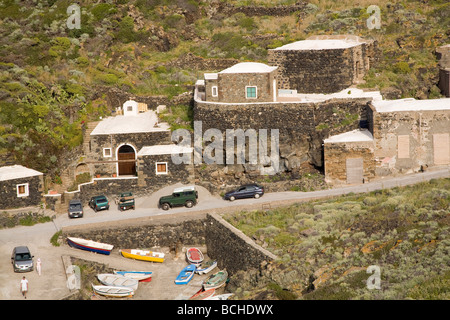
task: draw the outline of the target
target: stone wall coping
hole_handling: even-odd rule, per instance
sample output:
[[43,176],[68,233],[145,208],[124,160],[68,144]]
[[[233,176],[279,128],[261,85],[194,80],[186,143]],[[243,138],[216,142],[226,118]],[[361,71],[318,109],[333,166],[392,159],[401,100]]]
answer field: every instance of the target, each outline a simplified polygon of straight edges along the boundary
[[228,229],[250,246],[261,252],[265,255],[274,260],[277,260],[278,258],[279,257],[258,245],[250,238],[241,231],[233,226],[225,220],[218,214],[214,213],[208,213],[207,216],[209,216],[217,221]]
[[80,188],[81,186],[93,184],[95,181],[110,180],[119,180],[134,179],[138,180],[137,179],[139,178],[134,176],[132,177],[113,177],[97,178],[93,178],[91,182],[82,183],[78,185],[78,189],[74,191],[65,191],[65,193],[70,194],[74,194],[82,191]]

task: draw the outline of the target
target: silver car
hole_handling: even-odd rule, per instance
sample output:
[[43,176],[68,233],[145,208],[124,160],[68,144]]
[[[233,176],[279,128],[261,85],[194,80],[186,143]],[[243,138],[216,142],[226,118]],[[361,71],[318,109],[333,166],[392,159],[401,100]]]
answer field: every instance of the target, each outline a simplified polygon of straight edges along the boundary
[[34,267],[33,260],[34,256],[31,255],[30,251],[27,246],[19,246],[14,248],[12,253],[11,260],[12,265],[13,263],[14,272],[24,272],[33,271]]
[[76,200],[72,200],[69,202],[68,213],[69,218],[74,218],[83,217],[83,208],[82,203],[80,200],[74,199]]

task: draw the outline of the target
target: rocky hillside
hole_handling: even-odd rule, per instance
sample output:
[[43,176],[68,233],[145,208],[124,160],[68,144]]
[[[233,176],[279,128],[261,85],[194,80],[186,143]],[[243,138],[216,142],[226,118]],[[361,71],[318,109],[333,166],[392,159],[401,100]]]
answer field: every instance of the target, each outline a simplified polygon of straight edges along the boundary
[[408,97],[425,98],[438,97],[436,60],[434,56],[435,47],[449,42],[450,4],[444,0],[398,1],[377,1],[380,11],[381,29],[369,29],[367,25],[369,1],[351,1],[312,0],[308,2],[288,0],[223,1],[217,0],[127,0],[79,1],[80,15],[80,29],[68,29],[67,22],[69,15],[66,10],[74,1],[64,0],[23,1],[1,0],[0,5],[0,164],[19,163],[44,172],[56,180],[67,159],[76,159],[83,139],[82,131],[86,123],[108,115],[130,97],[146,102],[152,107],[160,103],[188,105],[193,83],[207,71],[218,71],[239,61],[266,61],[267,49],[317,34],[339,34],[350,33],[376,39],[380,49],[379,62],[371,69],[364,86],[382,90],[388,97]]

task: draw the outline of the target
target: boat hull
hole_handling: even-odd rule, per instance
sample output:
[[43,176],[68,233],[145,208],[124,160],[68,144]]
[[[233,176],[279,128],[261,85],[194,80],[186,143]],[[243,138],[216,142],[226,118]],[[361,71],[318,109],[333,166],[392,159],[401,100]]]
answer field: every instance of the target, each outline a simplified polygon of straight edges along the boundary
[[101,243],[82,239],[68,237],[67,240],[69,246],[79,249],[97,253],[108,255],[110,255],[113,246],[111,245]]
[[206,300],[212,297],[215,293],[215,289],[211,289],[205,290],[202,288],[196,293],[187,300]]
[[226,282],[228,278],[228,274],[226,270],[223,270],[211,275],[208,279],[207,278],[203,284],[203,287],[205,290],[210,289],[216,289],[222,287]]
[[148,271],[114,271],[115,274],[117,274],[137,280],[140,282],[150,282],[152,278],[152,272]]
[[[120,250],[121,254],[126,258],[128,258],[138,260],[154,262],[163,262],[165,258],[163,253],[140,250],[128,249],[122,249],[124,250]],[[140,254],[137,252],[147,252],[151,254],[158,254],[154,256],[146,254]]]
[[134,290],[137,290],[138,286],[138,280],[128,278],[124,276],[116,274],[98,274],[97,277],[98,279],[103,285],[108,286],[113,286],[130,288]]
[[114,297],[130,297],[134,295],[134,290],[130,288],[122,287],[107,286],[99,285],[98,286],[92,285],[92,287],[95,293],[103,296]]
[[217,265],[217,261],[208,261],[210,262],[200,264],[200,265],[201,266],[197,267],[196,272],[197,273],[201,275],[202,274],[206,274],[213,270]]
[[187,284],[193,277],[195,272],[196,266],[192,264],[182,269],[184,270],[182,270],[179,274],[175,280],[175,284],[180,285]]
[[186,257],[189,263],[196,265],[198,267],[202,262],[204,258],[203,253],[197,248],[188,248],[186,252]]

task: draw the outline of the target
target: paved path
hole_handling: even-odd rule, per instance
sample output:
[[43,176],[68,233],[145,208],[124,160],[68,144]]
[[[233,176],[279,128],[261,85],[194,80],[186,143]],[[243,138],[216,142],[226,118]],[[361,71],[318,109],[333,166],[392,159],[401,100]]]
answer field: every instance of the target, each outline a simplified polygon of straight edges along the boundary
[[[32,272],[23,274],[28,278],[30,283],[29,299],[59,299],[71,293],[67,287],[64,267],[61,256],[66,255],[73,255],[89,260],[103,262],[107,256],[97,255],[64,246],[56,248],[50,244],[50,238],[54,233],[62,228],[76,226],[82,227],[87,224],[101,224],[118,222],[122,223],[139,221],[165,215],[173,217],[200,214],[210,212],[222,213],[243,210],[262,209],[291,204],[296,202],[337,196],[350,193],[368,192],[380,189],[409,185],[437,178],[450,177],[450,168],[443,169],[376,181],[366,184],[309,192],[287,192],[267,193],[259,199],[251,199],[237,200],[233,202],[225,201],[218,197],[210,195],[207,190],[199,186],[199,204],[193,208],[176,208],[166,211],[157,208],[157,202],[160,196],[170,193],[174,186],[165,188],[155,193],[149,197],[136,199],[137,209],[121,212],[114,208],[96,213],[89,208],[85,208],[85,216],[80,219],[68,219],[66,214],[59,215],[51,222],[28,227],[23,226],[0,230],[0,300],[23,299],[19,290],[19,285],[22,274],[13,273],[10,261],[10,257],[13,247],[20,245],[28,245],[36,259],[41,257],[42,263],[42,275]],[[163,289],[173,285],[173,280],[178,272],[177,268],[186,262],[178,257],[170,257],[167,264],[168,268],[164,269],[164,265],[160,265],[161,278],[168,283],[160,285],[160,295],[157,295],[157,281],[150,283],[149,287],[155,294],[140,294],[134,297],[142,299],[166,299],[177,298],[172,291],[172,297],[168,295],[170,291]],[[119,268],[122,263],[129,263],[128,259],[109,256],[108,262],[111,266]],[[188,295],[198,288],[198,283],[192,281],[192,288],[174,289],[179,291],[178,297]]]

